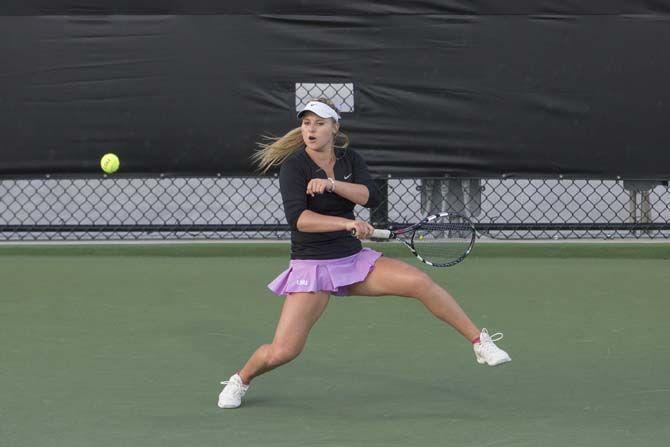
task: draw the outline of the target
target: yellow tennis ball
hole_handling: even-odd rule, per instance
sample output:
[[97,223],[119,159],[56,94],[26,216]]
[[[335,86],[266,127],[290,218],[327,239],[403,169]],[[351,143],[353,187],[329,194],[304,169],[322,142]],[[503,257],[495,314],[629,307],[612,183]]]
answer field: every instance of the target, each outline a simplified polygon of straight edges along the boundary
[[111,174],[115,172],[119,169],[120,164],[120,160],[115,154],[111,153],[107,153],[102,157],[100,161],[100,165],[102,169],[105,173]]

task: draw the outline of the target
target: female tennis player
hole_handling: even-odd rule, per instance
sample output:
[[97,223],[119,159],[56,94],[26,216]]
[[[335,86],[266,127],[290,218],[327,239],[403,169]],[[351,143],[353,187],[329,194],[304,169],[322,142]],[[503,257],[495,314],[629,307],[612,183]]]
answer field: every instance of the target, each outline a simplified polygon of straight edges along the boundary
[[222,408],[239,408],[252,379],[295,359],[303,349],[310,331],[327,306],[331,294],[369,296],[394,295],[418,299],[438,318],[452,326],[472,343],[477,361],[493,366],[511,361],[510,356],[494,344],[503,334],[489,335],[486,329],[476,327],[451,295],[421,270],[399,260],[383,257],[381,253],[362,246],[360,240],[372,235],[373,227],[365,221],[355,219],[353,211],[356,204],[371,208],[380,204],[380,194],[370,176],[365,162],[359,154],[348,147],[348,137],[340,132],[340,114],[331,101],[322,98],[310,101],[298,115],[300,126],[270,144],[263,144],[255,159],[263,171],[280,164],[280,188],[285,214],[291,229],[291,259],[288,268],[267,286],[276,294],[285,297],[273,341],[258,348],[243,367],[226,381],[217,404]]

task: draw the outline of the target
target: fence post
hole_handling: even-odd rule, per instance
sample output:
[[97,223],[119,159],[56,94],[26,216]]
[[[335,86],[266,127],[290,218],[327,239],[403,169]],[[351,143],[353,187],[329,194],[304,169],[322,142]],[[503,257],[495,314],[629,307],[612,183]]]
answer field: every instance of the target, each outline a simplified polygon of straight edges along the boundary
[[380,179],[375,179],[374,181],[381,194],[382,199],[380,205],[371,210],[370,218],[371,222],[371,225],[377,228],[387,228],[389,224],[388,217],[388,180],[384,178]]

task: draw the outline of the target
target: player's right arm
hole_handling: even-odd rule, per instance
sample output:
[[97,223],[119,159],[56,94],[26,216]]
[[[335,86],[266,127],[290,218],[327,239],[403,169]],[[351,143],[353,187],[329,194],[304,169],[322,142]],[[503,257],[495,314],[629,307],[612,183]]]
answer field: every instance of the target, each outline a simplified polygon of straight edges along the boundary
[[360,220],[352,220],[335,216],[329,216],[314,212],[310,210],[304,210],[300,215],[297,222],[297,230],[304,232],[323,232],[346,231],[352,232],[354,229],[356,236],[360,239],[364,239],[370,236],[374,229],[371,225],[364,221]]

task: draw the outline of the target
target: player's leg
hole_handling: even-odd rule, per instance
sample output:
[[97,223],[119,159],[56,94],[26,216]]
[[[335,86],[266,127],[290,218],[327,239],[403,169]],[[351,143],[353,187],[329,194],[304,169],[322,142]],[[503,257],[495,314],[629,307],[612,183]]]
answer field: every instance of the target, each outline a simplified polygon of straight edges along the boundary
[[240,371],[239,374],[246,383],[250,382],[253,378],[291,361],[299,355],[305,344],[310,330],[322,314],[328,303],[330,295],[326,292],[315,292],[313,293],[291,293],[286,296],[272,343],[263,345],[258,348]]
[[452,296],[443,288],[438,285],[425,273],[417,268],[399,260],[385,257],[381,257],[377,261],[373,269],[364,281],[349,286],[349,293],[353,295],[371,296],[394,295],[415,298],[422,302],[427,309],[432,312],[435,316],[449,324],[470,341],[480,335],[480,330],[470,319]]
[[322,314],[328,304],[329,296],[328,292],[317,292],[313,293],[289,293],[285,299],[272,343],[260,346],[252,355],[242,369],[227,381],[222,383],[226,385],[220,394],[218,404],[220,408],[236,408],[240,406],[242,398],[248,389],[249,383],[252,379],[279,366],[289,362],[298,356],[305,344],[310,330]]
[[451,295],[436,283],[424,272],[408,264],[398,260],[382,257],[377,260],[373,269],[364,281],[349,286],[349,294],[368,296],[395,295],[415,298],[419,300],[437,317],[453,327],[470,341],[476,341],[473,346],[477,362],[481,364],[486,363],[492,367],[512,360],[507,353],[495,345],[494,341],[502,338],[502,334],[494,334],[492,338],[484,328],[481,332],[474,324]]

